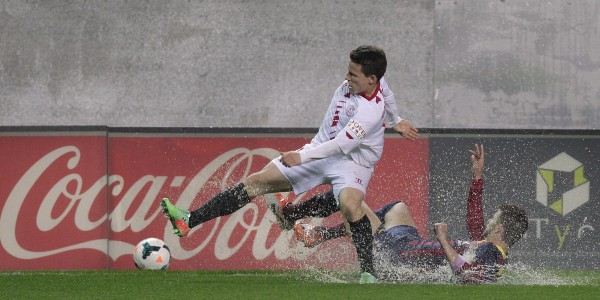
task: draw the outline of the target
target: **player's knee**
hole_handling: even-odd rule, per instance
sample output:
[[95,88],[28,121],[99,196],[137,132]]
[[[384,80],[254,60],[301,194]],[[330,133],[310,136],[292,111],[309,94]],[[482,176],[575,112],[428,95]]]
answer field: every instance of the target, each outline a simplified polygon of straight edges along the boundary
[[392,208],[396,213],[401,214],[405,214],[410,215],[410,212],[408,206],[403,202],[399,202],[401,203],[396,203]]
[[249,197],[253,198],[261,194],[259,182],[256,177],[254,173],[243,180],[242,182]]
[[410,211],[408,207],[405,203],[396,203],[385,216],[385,220],[386,228],[393,227],[399,225],[405,225],[412,226],[416,227],[415,223],[411,215]]
[[259,171],[252,174],[245,178],[243,182],[247,188],[246,189],[249,195],[254,196],[258,196],[269,193],[284,191],[291,191],[292,186],[288,179],[280,172],[274,164],[270,163]]
[[360,219],[364,214],[361,205],[364,198],[364,194],[358,190],[350,188],[346,188],[341,190],[339,197],[340,204],[340,208],[343,214],[348,221],[354,221]]

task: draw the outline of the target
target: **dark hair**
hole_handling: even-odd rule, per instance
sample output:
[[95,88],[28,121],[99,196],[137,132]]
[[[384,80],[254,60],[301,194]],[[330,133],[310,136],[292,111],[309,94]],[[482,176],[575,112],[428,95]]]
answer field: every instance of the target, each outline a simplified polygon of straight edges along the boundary
[[379,81],[382,78],[386,71],[387,65],[387,61],[385,53],[383,50],[377,47],[368,45],[363,45],[351,51],[350,55],[350,59],[352,62],[362,66],[362,71],[365,76],[375,75]]
[[499,223],[503,225],[504,231],[504,239],[507,244],[510,247],[516,243],[526,232],[528,228],[528,218],[525,210],[518,206],[514,205],[505,204],[499,207],[500,212]]

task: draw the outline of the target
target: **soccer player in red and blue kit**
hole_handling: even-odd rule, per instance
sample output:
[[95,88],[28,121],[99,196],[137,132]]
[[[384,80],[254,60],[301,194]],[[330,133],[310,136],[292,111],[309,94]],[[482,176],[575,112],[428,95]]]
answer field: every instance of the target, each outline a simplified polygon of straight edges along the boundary
[[[528,220],[525,210],[515,205],[502,205],[485,227],[482,204],[484,151],[483,145],[476,145],[475,150],[470,150],[471,154],[473,179],[469,191],[466,220],[469,237],[468,241],[448,239],[448,224],[436,223],[434,229],[437,241],[426,241],[420,237],[407,205],[400,201],[391,203],[374,212],[366,206],[374,231],[374,251],[376,258],[376,274],[381,279],[389,278],[396,270],[395,266],[414,267],[424,269],[436,268],[449,262],[453,272],[463,284],[476,284],[496,281],[501,274],[507,259],[508,250],[524,235],[528,227]],[[286,222],[291,222],[307,216],[324,217],[333,213],[336,209],[326,193],[314,197],[299,204],[283,203],[280,209],[273,212]],[[299,223],[294,226],[295,236],[309,248],[327,240],[347,235],[345,224],[330,227],[315,226],[305,223]]]

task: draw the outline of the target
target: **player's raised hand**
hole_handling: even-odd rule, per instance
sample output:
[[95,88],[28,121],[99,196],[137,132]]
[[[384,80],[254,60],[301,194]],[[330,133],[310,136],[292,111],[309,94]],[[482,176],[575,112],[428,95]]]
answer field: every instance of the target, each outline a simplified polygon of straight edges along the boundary
[[283,165],[287,167],[291,167],[296,166],[301,164],[301,159],[300,155],[298,151],[291,151],[287,152],[281,153],[281,157],[280,160]]
[[448,238],[448,225],[444,223],[435,223],[434,226],[434,232],[438,241],[447,240]]
[[481,179],[482,177],[484,165],[484,148],[483,144],[475,144],[475,150],[468,150],[471,154],[472,168],[473,179]]
[[413,141],[420,137],[417,129],[409,122],[405,120],[401,120],[400,122],[393,126],[393,129],[398,133],[403,136],[403,137]]

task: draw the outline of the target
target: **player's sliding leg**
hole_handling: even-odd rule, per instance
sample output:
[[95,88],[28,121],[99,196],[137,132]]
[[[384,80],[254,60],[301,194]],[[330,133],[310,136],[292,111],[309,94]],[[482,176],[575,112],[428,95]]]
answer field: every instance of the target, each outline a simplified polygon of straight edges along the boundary
[[293,228],[296,221],[308,217],[317,217],[321,218],[329,216],[340,210],[332,190],[330,190],[325,193],[320,193],[302,202],[294,204],[280,194],[270,195],[265,195],[265,198],[270,209],[276,217],[281,228],[285,230],[290,230]]
[[298,204],[289,203],[284,207],[282,212],[284,216],[294,221],[308,217],[314,217],[323,218],[331,215],[336,212],[340,211],[337,201],[332,190],[330,190],[325,193],[320,193]]
[[251,201],[251,199],[245,190],[243,182],[233,187],[222,191],[211,199],[197,210],[190,212],[181,209],[171,204],[168,198],[163,198],[161,204],[164,212],[170,220],[173,226],[175,233],[181,237],[186,236],[190,229],[204,222],[220,216],[224,216],[233,213]]
[[260,171],[249,175],[243,182],[238,184],[231,188],[222,191],[208,201],[198,209],[190,212],[188,216],[186,211],[178,208],[172,205],[169,200],[165,198],[161,203],[164,212],[170,220],[176,232],[179,236],[186,236],[190,229],[202,223],[218,217],[228,215],[238,210],[247,204],[258,195],[262,195],[266,193],[278,192],[291,190],[291,185],[288,181],[273,163],[269,163]]
[[246,191],[244,183],[241,183],[233,187],[222,191],[211,199],[198,209],[190,213],[190,222],[189,224],[192,228],[204,222],[222,216],[228,215],[235,212],[247,204],[252,200]]
[[284,230],[290,230],[294,225],[295,220],[293,220],[284,215],[283,211],[286,206],[291,205],[291,202],[289,202],[288,198],[284,196],[280,193],[274,194],[268,194],[264,195],[264,197],[268,207],[275,216],[280,228]]
[[329,227],[321,226],[317,226],[307,223],[299,223],[294,225],[294,235],[297,240],[303,243],[306,247],[311,248],[316,246],[325,241],[341,237],[347,236],[347,232],[345,224],[341,223],[335,226]]

